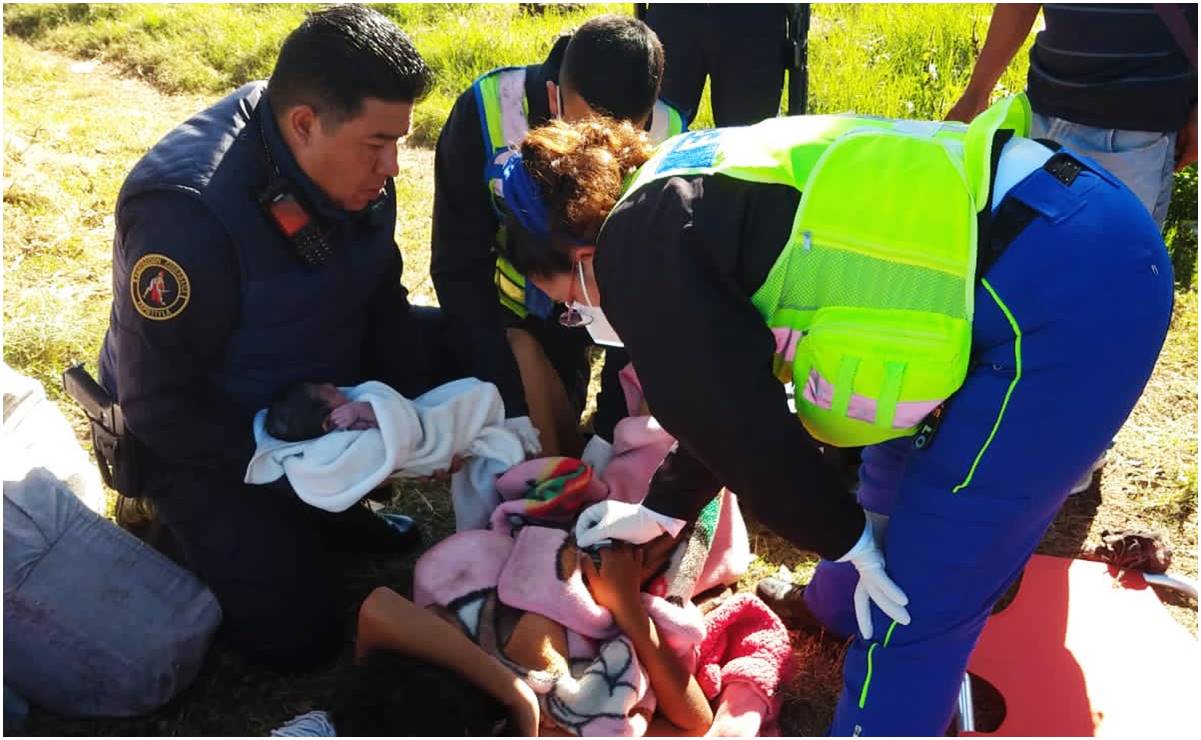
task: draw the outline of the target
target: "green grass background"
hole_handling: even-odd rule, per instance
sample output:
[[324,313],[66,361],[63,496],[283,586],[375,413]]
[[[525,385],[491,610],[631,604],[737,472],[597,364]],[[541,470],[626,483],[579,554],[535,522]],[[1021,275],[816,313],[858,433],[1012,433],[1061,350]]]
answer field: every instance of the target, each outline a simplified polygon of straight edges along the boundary
[[[5,31],[47,48],[109,61],[171,93],[221,93],[247,81],[268,77],[281,41],[312,6],[293,4],[231,5],[80,4],[6,5],[4,12]],[[923,119],[941,118],[963,89],[987,29],[991,4],[814,4],[810,40],[810,112],[822,113],[847,111]],[[514,4],[376,4],[410,35],[436,75],[436,88],[416,110],[411,141],[416,146],[432,146],[456,96],[481,73],[495,67],[541,60],[558,33],[602,12],[632,13],[632,4],[590,4],[578,9],[559,10],[553,5],[541,14],[529,14]],[[1182,286],[1193,281],[1196,247],[1196,228],[1181,225],[1196,221],[1196,168],[1178,177],[1179,207],[1171,212],[1166,231]],[[1029,39],[996,87],[996,97],[1024,89]],[[694,126],[712,126],[707,92]]]

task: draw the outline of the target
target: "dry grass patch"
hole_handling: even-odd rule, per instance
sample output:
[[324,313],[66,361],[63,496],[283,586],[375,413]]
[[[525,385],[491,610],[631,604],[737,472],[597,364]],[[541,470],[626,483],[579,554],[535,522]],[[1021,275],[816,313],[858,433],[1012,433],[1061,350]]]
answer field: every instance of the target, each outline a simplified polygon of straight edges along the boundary
[[103,66],[65,61],[8,38],[4,50],[4,313],[6,362],[41,381],[82,431],[82,418],[58,391],[58,375],[73,359],[86,360],[93,369],[109,314],[113,209],[121,182],[138,157],[174,126],[213,100],[204,96],[163,97],[146,85],[119,77]]

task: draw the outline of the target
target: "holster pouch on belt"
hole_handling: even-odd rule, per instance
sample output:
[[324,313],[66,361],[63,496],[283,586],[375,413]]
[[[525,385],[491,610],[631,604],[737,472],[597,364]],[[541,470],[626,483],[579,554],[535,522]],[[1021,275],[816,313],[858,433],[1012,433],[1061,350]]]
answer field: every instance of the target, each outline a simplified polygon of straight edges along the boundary
[[70,368],[63,373],[63,386],[66,393],[80,405],[89,421],[94,452],[101,477],[105,483],[123,496],[137,498],[141,495],[141,478],[139,446],[137,441],[126,429],[121,408],[112,398],[92,377],[81,364]]

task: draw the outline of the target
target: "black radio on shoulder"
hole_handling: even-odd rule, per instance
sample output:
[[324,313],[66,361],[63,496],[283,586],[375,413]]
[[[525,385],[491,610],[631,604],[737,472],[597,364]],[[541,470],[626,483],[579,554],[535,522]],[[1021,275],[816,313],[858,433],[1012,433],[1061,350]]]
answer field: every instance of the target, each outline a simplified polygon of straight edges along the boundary
[[325,264],[332,254],[332,248],[316,220],[305,207],[289,181],[281,177],[275,177],[257,197],[267,216],[286,239],[297,257],[305,264],[316,267]]

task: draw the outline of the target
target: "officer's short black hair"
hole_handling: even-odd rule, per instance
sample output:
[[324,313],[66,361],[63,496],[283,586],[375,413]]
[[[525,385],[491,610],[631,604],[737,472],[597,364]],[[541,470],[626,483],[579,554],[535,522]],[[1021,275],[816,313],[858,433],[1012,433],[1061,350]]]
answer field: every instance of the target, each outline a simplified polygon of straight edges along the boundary
[[618,119],[639,120],[649,113],[658,97],[664,69],[664,50],[656,34],[643,21],[627,16],[609,14],[593,18],[576,30],[565,52],[558,79],[582,97],[594,110]]
[[265,429],[273,437],[282,441],[297,442],[317,438],[325,433],[324,422],[332,410],[321,396],[318,384],[309,382],[297,382],[286,387],[269,407],[265,421]]
[[406,34],[384,15],[363,5],[347,4],[334,6],[309,14],[301,25],[289,34],[282,47],[268,85],[275,114],[281,116],[286,109],[306,104],[315,109],[325,125],[336,125],[359,114],[365,98],[372,97],[391,102],[414,102],[423,97],[433,85],[432,73]]

